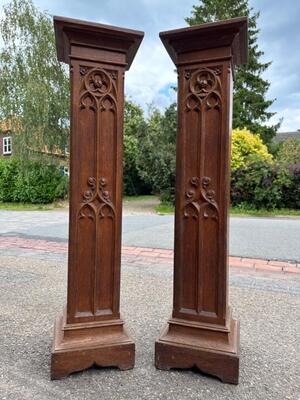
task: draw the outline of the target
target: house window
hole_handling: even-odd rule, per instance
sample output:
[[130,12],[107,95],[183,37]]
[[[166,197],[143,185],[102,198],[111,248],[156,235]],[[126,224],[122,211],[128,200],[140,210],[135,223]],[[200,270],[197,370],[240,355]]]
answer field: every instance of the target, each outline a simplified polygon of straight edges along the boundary
[[12,138],[9,136],[3,138],[3,154],[8,155],[6,154],[11,154],[12,152]]
[[69,168],[66,166],[60,166],[60,171],[63,176],[69,176]]
[[69,168],[65,166],[63,169],[63,175],[65,176],[69,176]]

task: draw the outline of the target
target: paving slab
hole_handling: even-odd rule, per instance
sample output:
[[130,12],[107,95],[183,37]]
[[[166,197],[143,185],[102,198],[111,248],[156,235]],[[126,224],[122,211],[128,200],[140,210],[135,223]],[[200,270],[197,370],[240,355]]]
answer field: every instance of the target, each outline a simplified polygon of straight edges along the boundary
[[235,271],[231,272],[230,299],[235,315],[241,321],[241,357],[240,384],[236,386],[222,383],[218,380],[193,371],[159,371],[154,368],[154,342],[171,312],[172,292],[172,264],[166,260],[145,257],[133,258],[124,254],[122,265],[122,279],[121,308],[128,328],[136,344],[136,365],[133,370],[123,371],[107,368],[92,369],[72,375],[60,381],[50,381],[50,353],[52,341],[54,320],[61,311],[66,298],[66,260],[45,260],[30,257],[0,256],[0,279],[1,283],[0,298],[1,315],[0,320],[1,333],[0,348],[1,359],[0,368],[0,399],[19,400],[39,400],[58,399],[87,400],[91,399],[146,400],[220,399],[233,400],[299,400],[299,353],[298,349],[300,294],[300,276],[257,272],[253,273]]

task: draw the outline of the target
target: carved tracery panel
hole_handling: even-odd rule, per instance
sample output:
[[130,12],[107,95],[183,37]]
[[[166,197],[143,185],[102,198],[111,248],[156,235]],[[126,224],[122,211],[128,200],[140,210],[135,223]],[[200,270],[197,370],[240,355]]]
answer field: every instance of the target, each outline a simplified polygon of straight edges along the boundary
[[[181,304],[179,312],[188,312],[192,314],[216,316],[218,298],[213,298],[208,294],[213,292],[217,293],[218,276],[220,216],[219,203],[220,197],[220,157],[221,145],[222,89],[220,77],[222,67],[203,67],[191,70],[187,68],[184,72],[184,108],[181,115],[184,120],[184,161],[185,179],[182,183],[182,206],[181,213],[182,219],[180,232],[182,250],[179,255],[180,262],[186,266],[181,270],[180,293],[181,299],[177,304]],[[191,287],[190,281],[194,281],[197,283]],[[215,238],[212,242],[211,237]]]
[[80,162],[82,167],[78,172],[78,184],[84,191],[78,200],[76,234],[76,242],[85,244],[75,249],[75,256],[76,270],[81,279],[77,279],[78,288],[77,292],[76,317],[89,317],[113,314],[114,270],[115,254],[116,215],[115,202],[116,198],[117,148],[118,122],[117,93],[118,76],[117,71],[82,66],[79,69],[79,86],[78,123],[79,131],[78,146],[81,150],[82,158]]
[[214,108],[219,109],[221,106],[221,93],[220,95],[221,83],[219,77],[221,72],[220,68],[211,69],[209,68],[201,68],[194,71],[185,71],[185,77],[188,82],[187,94],[186,99],[186,105],[187,111],[195,110],[200,111],[203,104],[208,109]]
[[80,67],[80,74],[82,77],[82,83],[80,97],[80,108],[90,107],[101,111],[108,108],[105,104],[107,102],[110,106],[112,108],[117,106],[116,97],[117,90],[116,87],[116,82],[117,76],[116,71],[107,71],[101,68],[96,68]]

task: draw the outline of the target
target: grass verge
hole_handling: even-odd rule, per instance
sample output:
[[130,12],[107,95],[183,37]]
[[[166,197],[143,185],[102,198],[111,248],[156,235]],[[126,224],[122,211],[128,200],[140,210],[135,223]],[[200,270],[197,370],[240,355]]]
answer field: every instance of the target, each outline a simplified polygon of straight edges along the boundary
[[124,202],[132,202],[139,201],[139,202],[152,200],[158,198],[157,196],[151,195],[139,195],[137,196],[124,196],[123,199]]
[[288,209],[274,209],[270,210],[264,209],[260,209],[258,210],[239,207],[232,207],[230,210],[230,215],[235,216],[245,216],[266,217],[300,217],[300,210]]
[[[241,207],[230,207],[230,216],[244,216],[267,217],[300,217],[300,210],[286,209],[272,209],[274,210],[259,209],[259,210]],[[173,214],[175,209],[173,205],[169,204],[164,204],[162,203],[155,207],[155,211],[160,214]]]
[[[230,216],[243,216],[266,217],[300,217],[300,210],[286,209],[279,209],[269,210],[263,209],[257,210],[249,208],[243,207],[231,207],[230,212]],[[19,203],[8,203],[0,202],[0,210],[27,211],[46,211],[64,208],[68,208],[68,200],[64,201],[59,201],[49,204],[41,204]],[[161,203],[153,207],[154,211],[159,214],[174,214],[175,208],[172,204],[165,203]],[[124,196],[123,201],[132,203],[137,202],[141,203],[155,199],[157,199],[157,196],[149,195],[142,196]]]
[[65,208],[68,206],[68,202],[62,201],[60,202],[56,202],[49,204],[38,204],[24,203],[4,202],[0,202],[0,210],[24,211],[47,211],[56,209],[61,208]]
[[175,210],[175,207],[171,204],[161,203],[155,207],[155,211],[159,214],[173,214]]

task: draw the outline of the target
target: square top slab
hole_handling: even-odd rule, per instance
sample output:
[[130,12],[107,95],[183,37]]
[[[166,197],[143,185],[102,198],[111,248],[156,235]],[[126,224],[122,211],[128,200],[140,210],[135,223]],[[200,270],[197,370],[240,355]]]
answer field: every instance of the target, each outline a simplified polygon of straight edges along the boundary
[[71,46],[73,44],[85,47],[91,47],[109,50],[116,52],[126,53],[126,69],[129,69],[132,62],[143,38],[145,32],[107,25],[80,20],[67,18],[58,16],[53,16],[56,41],[58,60],[69,64],[70,60]]
[[160,37],[170,56],[174,63],[177,64],[178,56],[179,54],[222,47],[231,46],[233,58],[233,63],[236,65],[246,64],[248,56],[248,21],[247,17],[240,17],[227,20],[197,25],[190,27],[162,32],[160,33]]

